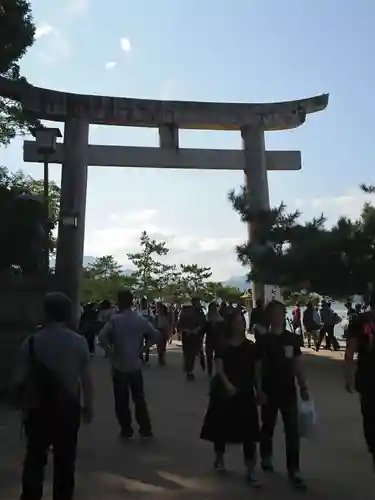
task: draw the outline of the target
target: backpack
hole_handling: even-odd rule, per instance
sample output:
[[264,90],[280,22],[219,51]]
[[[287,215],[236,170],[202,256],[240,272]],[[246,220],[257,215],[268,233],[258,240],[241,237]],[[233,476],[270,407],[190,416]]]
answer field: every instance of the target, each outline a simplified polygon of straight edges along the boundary
[[35,351],[35,334],[29,338],[28,346],[29,354],[29,368],[27,378],[14,390],[12,401],[14,406],[18,409],[25,411],[33,409],[38,409],[55,413],[60,413],[69,407],[79,405],[80,403],[79,399],[72,396],[62,383],[57,374],[44,365],[37,357]]
[[308,330],[316,330],[318,329],[318,325],[316,322],[316,315],[314,309],[308,309],[308,308],[304,311],[303,316],[303,323],[304,327]]

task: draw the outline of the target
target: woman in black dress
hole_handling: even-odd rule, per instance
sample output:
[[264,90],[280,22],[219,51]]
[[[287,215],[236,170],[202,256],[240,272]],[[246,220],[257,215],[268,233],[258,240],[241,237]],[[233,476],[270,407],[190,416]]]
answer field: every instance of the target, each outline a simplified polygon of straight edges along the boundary
[[216,470],[225,470],[224,459],[226,444],[233,443],[242,444],[248,482],[255,486],[260,485],[255,473],[256,457],[256,444],[259,438],[259,426],[257,404],[257,398],[261,398],[261,383],[260,362],[258,358],[256,345],[245,337],[245,330],[242,316],[234,311],[226,318],[226,339],[221,349],[216,352],[216,376],[212,379],[209,404],[201,432],[201,438],[214,443],[215,461],[214,465]]

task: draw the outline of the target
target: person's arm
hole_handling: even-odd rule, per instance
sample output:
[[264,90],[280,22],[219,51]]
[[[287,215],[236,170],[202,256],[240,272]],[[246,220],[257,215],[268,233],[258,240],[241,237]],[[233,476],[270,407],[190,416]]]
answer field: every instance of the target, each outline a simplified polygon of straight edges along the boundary
[[309,393],[307,381],[305,373],[304,366],[302,361],[302,357],[301,355],[299,356],[294,358],[294,370],[301,397],[303,400],[307,400],[310,398]]
[[107,356],[111,355],[113,350],[112,343],[110,339],[113,334],[113,321],[111,318],[103,327],[100,331],[98,335],[98,338],[99,344],[104,350]]
[[255,380],[254,378],[255,385],[256,397],[258,404],[264,405],[266,401],[266,396],[263,389],[263,358],[264,354],[263,343],[261,341],[254,343],[255,355],[255,365],[254,370]]
[[199,317],[199,322],[197,334],[198,332],[200,335],[204,335],[205,328],[206,324],[206,317],[203,311],[201,311]]
[[249,330],[251,331],[256,322],[256,316],[255,311],[253,308],[250,313],[249,324]]
[[302,352],[300,347],[298,341],[296,341],[294,347],[294,371],[297,382],[300,392],[301,397],[303,400],[307,400],[310,398],[309,393],[307,381],[305,373],[304,366],[302,360]]
[[177,330],[181,332],[183,332],[182,331],[184,327],[184,314],[183,310],[181,310],[178,316],[177,323]]
[[344,358],[344,373],[346,388],[349,393],[354,392],[354,378],[356,363],[355,358],[355,354],[358,350],[358,340],[362,332],[362,324],[359,317],[354,315],[350,318],[346,334],[347,340]]
[[143,324],[142,325],[141,329],[143,332],[143,334],[147,336],[146,346],[146,350],[154,345],[159,341],[160,333],[152,324],[145,319],[143,318],[139,318]]
[[201,334],[203,332],[203,328],[201,324],[200,323],[197,327],[192,330],[191,329],[191,333],[193,333],[195,335]]
[[235,387],[229,380],[225,374],[223,364],[223,362],[221,358],[217,356],[215,360],[215,369],[216,373],[221,380],[225,388],[229,395],[233,395],[237,392]]
[[30,363],[30,353],[29,355],[30,347],[30,337],[28,337],[22,344],[17,358],[16,363],[15,369],[13,373],[11,385],[11,392],[16,392],[20,386],[24,383],[28,374]]
[[182,333],[186,332],[191,333],[190,324],[190,318],[189,320],[190,311],[183,308],[180,313],[177,325],[178,330]]
[[257,396],[260,397],[263,393],[263,387],[262,382],[263,376],[262,365],[262,361],[261,359],[257,359],[255,363],[255,388]]
[[335,326],[340,323],[342,322],[342,318],[336,313],[334,315],[334,324]]
[[358,349],[358,342],[355,337],[348,338],[344,358],[344,370],[345,382],[347,391],[351,393],[354,392],[354,379],[355,369],[356,363],[354,357]]
[[307,329],[306,327],[310,326],[308,324],[307,318],[306,311],[307,310],[305,310],[302,316],[302,324],[305,329]]
[[82,350],[82,364],[81,381],[83,401],[83,406],[82,415],[85,423],[90,423],[93,417],[94,411],[94,384],[92,372],[91,367],[89,351],[85,343]]

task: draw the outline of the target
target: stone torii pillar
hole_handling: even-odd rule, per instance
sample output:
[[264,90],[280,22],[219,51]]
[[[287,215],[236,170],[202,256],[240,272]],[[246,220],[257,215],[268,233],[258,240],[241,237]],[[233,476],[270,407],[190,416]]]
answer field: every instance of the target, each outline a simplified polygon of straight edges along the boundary
[[[270,206],[265,146],[264,131],[261,127],[251,126],[242,127],[241,132],[243,143],[243,149],[245,158],[244,179],[245,190],[247,191],[250,211],[255,214],[252,222],[247,223],[248,238],[251,243],[260,243],[260,226],[261,222],[258,220],[257,213],[268,211]],[[265,294],[264,283],[252,282],[252,295],[254,304],[259,299],[264,302]]]
[[82,275],[85,228],[86,198],[88,166],[89,121],[84,118],[70,118],[65,122],[64,141],[64,159],[62,164],[60,210],[56,257],[56,266],[55,271],[61,290],[69,296],[73,304],[73,325],[78,324],[80,313],[79,309],[83,275]]

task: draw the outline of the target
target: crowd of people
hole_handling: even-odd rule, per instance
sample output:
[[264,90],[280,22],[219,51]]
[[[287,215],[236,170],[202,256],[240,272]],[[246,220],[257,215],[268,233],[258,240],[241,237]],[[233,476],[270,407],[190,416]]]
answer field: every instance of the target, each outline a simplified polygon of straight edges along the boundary
[[[235,310],[244,318],[245,311],[242,306],[221,301],[220,306],[215,302],[209,304],[206,316],[198,298],[193,298],[190,304],[173,303],[169,304],[162,301],[152,300],[148,301],[146,297],[133,300],[132,310],[136,312],[158,330],[159,334],[156,345],[158,362],[159,366],[166,366],[166,346],[171,343],[174,336],[181,342],[183,350],[185,372],[188,381],[194,381],[194,371],[195,361],[198,356],[203,371],[207,370],[210,376],[213,371],[213,361],[216,332],[222,320]],[[100,331],[108,320],[119,311],[118,305],[105,300],[100,303],[89,302],[81,304],[81,316],[79,324],[79,332],[86,338],[91,358],[95,354],[96,342]],[[150,356],[147,334],[144,334],[140,350],[140,356],[145,366],[149,366]]]
[[304,335],[307,341],[307,345],[310,349],[313,345],[318,352],[322,343],[325,339],[325,347],[328,351],[332,349],[336,351],[341,349],[334,333],[335,326],[339,324],[342,320],[340,316],[333,310],[330,301],[322,300],[320,307],[314,307],[313,302],[308,302],[302,315],[300,304],[297,302],[293,308],[292,313],[292,325],[293,331],[301,336],[302,343],[304,344]]
[[[150,361],[150,348],[156,344],[158,364],[162,367],[167,363],[166,348],[171,337],[177,333],[181,338],[186,381],[193,382],[196,358],[200,360],[202,369],[207,370],[210,382],[209,399],[200,437],[212,443],[215,470],[225,470],[225,453],[227,444],[236,443],[242,445],[247,482],[254,487],[260,486],[257,471],[257,452],[259,447],[261,468],[268,473],[273,471],[273,436],[278,413],[283,417],[285,438],[286,466],[290,483],[297,489],[307,489],[300,471],[299,401],[309,401],[311,397],[303,367],[300,337],[292,329],[288,329],[284,304],[273,299],[266,307],[259,302],[251,315],[249,328],[255,333],[255,342],[248,338],[243,308],[211,302],[206,315],[197,297],[182,307],[134,298],[130,290],[121,290],[118,295],[116,307],[105,301],[97,307],[92,304],[84,306],[78,334],[66,326],[71,316],[71,302],[61,292],[47,295],[44,306],[46,321],[42,328],[27,339],[22,346],[14,384],[14,394],[23,413],[27,445],[22,478],[22,500],[40,500],[43,493],[43,474],[49,448],[53,448],[54,462],[53,500],[69,500],[73,499],[75,461],[78,433],[81,421],[90,423],[94,415],[94,387],[90,356],[95,350],[96,338],[112,366],[112,379],[115,411],[122,439],[129,440],[135,436],[130,403],[132,397],[140,437],[148,440],[154,436],[144,388],[143,369]],[[375,328],[375,297],[369,301],[370,309],[364,313],[353,315],[347,331],[346,368],[346,389],[351,392],[355,389],[360,393],[365,438],[375,466],[375,406],[372,395],[375,382],[375,347],[373,343]],[[354,355],[358,351],[358,363],[354,385]]]
[[325,340],[325,349],[337,351],[341,349],[335,333],[335,327],[341,324],[345,319],[345,325],[343,338],[346,339],[346,334],[350,321],[364,311],[364,304],[359,303],[354,306],[350,300],[345,304],[346,312],[346,318],[340,317],[338,313],[333,310],[330,300],[322,300],[320,305],[314,305],[313,301],[308,301],[304,310],[298,300],[292,308],[292,316],[289,321],[290,329],[299,336],[302,347],[306,346],[314,349],[318,352]]

